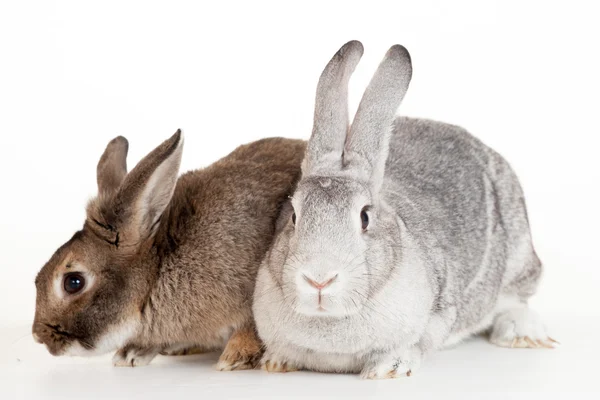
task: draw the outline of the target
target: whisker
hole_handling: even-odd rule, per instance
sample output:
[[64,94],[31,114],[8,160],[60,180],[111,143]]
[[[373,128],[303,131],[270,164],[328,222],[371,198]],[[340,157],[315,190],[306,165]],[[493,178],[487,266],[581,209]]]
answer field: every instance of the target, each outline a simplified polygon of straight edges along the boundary
[[13,341],[10,345],[10,346],[14,346],[16,344],[20,341],[27,337],[32,336],[32,334],[31,332],[24,335]]

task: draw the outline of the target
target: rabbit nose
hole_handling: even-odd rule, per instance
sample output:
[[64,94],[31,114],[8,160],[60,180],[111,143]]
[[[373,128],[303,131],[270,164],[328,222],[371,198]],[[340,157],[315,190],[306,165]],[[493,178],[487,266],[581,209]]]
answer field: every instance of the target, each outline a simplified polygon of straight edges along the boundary
[[38,343],[43,344],[43,342],[39,336],[36,333],[32,333],[33,339]]
[[313,287],[320,291],[328,286],[336,280],[338,276],[337,272],[330,278],[324,281],[320,282],[318,282],[310,278],[305,274],[303,273],[302,275],[305,281],[311,285]]

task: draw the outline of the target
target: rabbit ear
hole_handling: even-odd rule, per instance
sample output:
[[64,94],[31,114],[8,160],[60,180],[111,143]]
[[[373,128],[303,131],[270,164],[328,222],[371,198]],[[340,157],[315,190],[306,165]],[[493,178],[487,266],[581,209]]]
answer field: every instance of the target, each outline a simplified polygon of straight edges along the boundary
[[[102,192],[88,204],[86,224],[102,238],[119,247],[123,244],[126,249],[135,251],[138,245],[153,235],[159,225],[160,218],[171,200],[177,181],[183,146],[183,139],[182,134],[179,129],[174,135],[156,148],[140,161],[132,171],[126,175],[117,191],[103,196]],[[102,178],[101,188],[105,186]]]
[[98,191],[100,195],[108,195],[117,191],[124,179],[127,173],[127,167],[126,160],[128,149],[128,140],[122,136],[119,136],[110,141],[107,146],[97,165],[97,177]]
[[114,200],[115,214],[120,217],[117,225],[123,234],[122,240],[132,243],[139,243],[155,233],[159,220],[172,197],[177,182],[183,147],[183,137],[180,129],[174,135],[156,148],[140,161],[136,166],[125,178]]
[[407,50],[402,45],[394,45],[388,51],[365,91],[351,127],[344,151],[344,166],[368,175],[365,177],[372,183],[374,191],[378,192],[382,184],[388,151],[390,136],[396,112],[407,91],[412,74],[412,68],[410,56]]
[[349,124],[348,107],[348,82],[363,53],[363,45],[357,41],[350,41],[340,48],[327,65],[321,75],[318,83],[316,96],[313,131],[307,147],[306,155],[302,167],[303,175],[315,174],[323,170],[329,170],[333,168],[342,168],[342,154]]

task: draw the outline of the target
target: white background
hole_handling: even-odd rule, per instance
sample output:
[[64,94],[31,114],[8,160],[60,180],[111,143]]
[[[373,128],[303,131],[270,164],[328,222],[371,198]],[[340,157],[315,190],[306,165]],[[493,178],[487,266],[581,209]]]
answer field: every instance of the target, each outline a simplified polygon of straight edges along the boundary
[[[293,394],[360,396],[423,390],[457,391],[590,390],[600,349],[594,330],[600,329],[600,233],[600,172],[598,108],[600,104],[599,13],[593,1],[345,1],[249,2],[105,1],[1,1],[0,7],[0,340],[2,388],[19,397],[47,393],[61,394],[73,375],[79,382],[78,390],[85,390],[85,379],[96,373],[105,392],[132,383],[128,390],[147,391],[146,381],[155,380],[154,394],[191,392],[225,396],[275,396],[286,388]],[[356,108],[362,91],[387,48],[396,43],[406,45],[412,56],[414,72],[411,86],[400,111],[404,115],[432,118],[463,126],[507,158],[524,185],[535,245],[547,270],[534,304],[564,346],[551,352],[499,350],[479,341],[439,354],[411,383],[356,383],[355,377],[302,374],[271,377],[255,371],[236,375],[213,373],[207,360],[160,361],[137,372],[110,369],[109,361],[53,359],[27,335],[34,311],[34,276],[51,254],[83,224],[85,202],[95,194],[95,166],[108,140],[124,134],[130,141],[129,167],[180,127],[186,135],[182,170],[206,166],[242,144],[268,135],[308,139],[311,129],[315,86],[322,68],[342,44],[351,39],[362,40],[366,51],[351,83],[351,110]]]

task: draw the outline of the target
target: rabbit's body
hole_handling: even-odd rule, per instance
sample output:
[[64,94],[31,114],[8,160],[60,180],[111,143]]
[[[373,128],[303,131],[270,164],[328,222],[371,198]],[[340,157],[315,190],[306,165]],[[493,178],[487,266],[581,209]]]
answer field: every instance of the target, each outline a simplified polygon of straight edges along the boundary
[[[543,326],[525,304],[534,292],[541,273],[541,264],[533,251],[522,191],[515,175],[504,159],[461,128],[439,122],[405,118],[392,118],[410,78],[410,62],[405,49],[393,46],[368,88],[347,137],[341,100],[334,104],[347,78],[363,49],[351,41],[330,61],[319,82],[314,129],[303,166],[303,174],[285,219],[289,221],[279,232],[259,272],[256,286],[254,310],[258,331],[267,348],[262,365],[271,372],[302,368],[331,372],[361,372],[367,378],[394,377],[418,368],[423,355],[493,326],[492,342],[502,345],[549,345]],[[373,87],[385,92],[378,101]],[[379,121],[381,130],[367,130]],[[393,126],[388,137],[385,133],[385,126]],[[331,116],[340,113],[337,126]]]
[[128,174],[126,168],[127,141],[122,136],[110,142],[98,165],[99,195],[88,204],[85,226],[56,252],[36,278],[37,302],[33,332],[36,339],[46,345],[52,354],[91,355],[117,350],[113,363],[120,366],[136,366],[148,364],[158,353],[177,353],[193,347],[207,350],[225,348],[217,367],[222,370],[252,368],[262,353],[260,342],[257,338],[251,309],[252,297],[257,269],[272,240],[280,207],[292,191],[300,174],[300,166],[306,142],[280,138],[265,139],[238,147],[230,154],[210,166],[178,176],[183,140],[179,132],[148,155]]
[[[454,343],[490,327],[496,315],[533,295],[541,272],[541,265],[533,250],[522,192],[516,177],[504,159],[460,127],[433,121],[398,117],[392,132],[382,191],[383,202],[397,213],[400,229],[396,241],[399,249],[387,284],[360,313],[343,319],[316,321],[312,318],[301,318],[291,310],[280,306],[280,302],[260,295],[261,288],[268,290],[273,285],[265,271],[260,275],[257,291],[257,318],[261,327],[270,327],[269,336],[273,335],[281,345],[271,350],[294,365],[317,370],[359,372],[373,351],[383,351],[392,344],[416,343],[425,335],[436,335],[437,323],[442,325],[435,347]],[[315,337],[315,323],[319,323],[318,329],[332,334]],[[286,321],[280,325],[272,321]]]
[[166,210],[157,234],[155,248],[140,264],[156,266],[156,282],[150,290],[142,312],[142,328],[135,343],[159,347],[166,342],[175,345],[221,348],[234,330],[252,323],[251,303],[256,273],[272,237],[279,206],[289,194],[299,174],[299,166],[305,144],[301,140],[265,139],[237,148],[234,152],[206,168],[183,174],[178,180],[171,204]]
[[534,293],[541,274],[541,265],[533,249],[523,194],[518,179],[506,161],[494,151],[460,127],[433,121],[400,118],[395,121],[395,126],[390,139],[390,151],[386,166],[386,180],[383,186],[383,196],[403,222],[416,247],[420,250],[420,258],[426,261],[429,283],[434,292],[434,306],[442,308],[450,304],[455,305],[457,314],[451,333],[458,335],[489,326],[496,309],[512,299],[526,299]]

